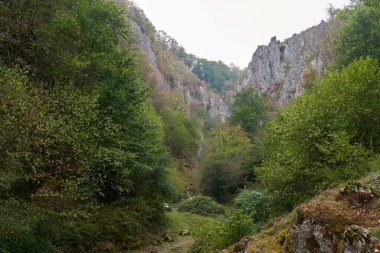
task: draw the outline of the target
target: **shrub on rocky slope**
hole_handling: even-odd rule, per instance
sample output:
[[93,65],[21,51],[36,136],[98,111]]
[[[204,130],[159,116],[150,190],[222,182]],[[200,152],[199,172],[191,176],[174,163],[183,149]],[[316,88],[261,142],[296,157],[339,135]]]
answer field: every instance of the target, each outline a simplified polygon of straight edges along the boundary
[[[225,253],[252,252],[284,252],[288,253],[299,252],[315,252],[348,253],[352,252],[365,253],[380,252],[380,244],[378,236],[380,225],[380,202],[379,193],[380,175],[378,173],[359,182],[345,184],[340,187],[327,190],[323,192],[309,202],[299,206],[290,214],[285,217],[276,220],[271,224],[261,233],[244,239],[224,252]],[[362,198],[360,197],[368,194],[368,197]]]

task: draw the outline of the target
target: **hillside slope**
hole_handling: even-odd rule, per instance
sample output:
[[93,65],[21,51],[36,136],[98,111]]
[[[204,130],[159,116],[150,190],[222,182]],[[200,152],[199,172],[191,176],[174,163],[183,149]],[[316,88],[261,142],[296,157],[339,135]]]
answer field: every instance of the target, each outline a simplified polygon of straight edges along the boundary
[[380,252],[380,243],[378,239],[380,235],[380,200],[379,196],[380,186],[380,173],[374,173],[373,175],[356,182],[347,183],[335,188],[329,189],[322,192],[312,200],[297,207],[293,212],[286,216],[275,220],[274,222],[266,227],[263,232],[253,236],[244,238],[238,243],[227,250],[222,252],[227,253],[284,252],[286,253],[299,252],[324,252],[365,253]]
[[219,119],[224,123],[228,115],[228,108],[221,95],[209,90],[208,85],[197,77],[174,52],[170,50],[170,46],[163,44],[165,41],[160,39],[161,34],[146,17],[142,10],[131,2],[118,0],[117,2],[127,9],[127,18],[130,22],[137,39],[140,50],[145,57],[149,79],[145,81],[153,87],[154,96],[166,96],[172,94],[185,105],[184,111],[189,115],[196,113],[199,108],[206,111],[208,116],[213,119]]

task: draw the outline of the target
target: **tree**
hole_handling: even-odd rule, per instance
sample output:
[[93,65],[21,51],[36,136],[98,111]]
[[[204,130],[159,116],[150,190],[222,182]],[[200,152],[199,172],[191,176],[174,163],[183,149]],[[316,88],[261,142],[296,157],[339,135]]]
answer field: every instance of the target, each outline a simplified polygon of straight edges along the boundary
[[[168,153],[164,143],[164,132],[163,125],[149,99],[149,90],[139,77],[132,31],[126,21],[122,11],[112,1],[98,0],[68,0],[46,1],[0,0],[0,196],[1,206],[12,198],[16,203],[22,198],[22,207],[41,206],[55,223],[44,222],[36,212],[23,210],[20,234],[15,234],[5,226],[0,233],[1,249],[13,252],[12,243],[22,239],[27,246],[29,241],[39,241],[43,225],[51,226],[52,235],[43,235],[43,242],[51,247],[62,248],[71,252],[78,252],[81,245],[89,243],[95,247],[94,241],[86,240],[86,235],[80,233],[81,225],[91,229],[91,234],[108,235],[103,240],[113,240],[129,247],[137,245],[137,234],[147,234],[146,227],[153,230],[164,223],[162,201],[170,194],[166,171],[168,164]],[[7,215],[8,210],[0,209],[1,215],[8,223],[13,221]],[[73,241],[57,242],[56,238],[68,238]],[[26,238],[22,230],[29,231]]]
[[247,87],[240,92],[235,95],[231,109],[231,114],[229,120],[232,125],[240,125],[252,139],[255,134],[264,124],[266,119],[265,114],[265,109],[263,101],[259,93],[252,88]]
[[171,149],[172,153],[177,156],[185,156],[193,154],[198,147],[199,135],[198,130],[192,119],[184,115],[184,113],[175,110],[169,107],[164,107],[160,112],[165,125],[165,130],[166,142],[167,146]]
[[252,147],[249,139],[240,127],[221,126],[218,128],[213,130],[210,137],[207,141],[207,147],[206,152],[207,156],[202,167],[202,174],[200,183],[202,192],[207,195],[213,197],[220,202],[226,201],[230,196],[249,183],[245,177],[251,173],[251,169],[244,166],[249,159],[250,151]]
[[370,56],[374,58],[380,59],[380,5],[379,1],[373,0],[361,0],[353,4],[349,8],[343,11],[338,15],[338,19],[341,24],[341,26],[334,48],[334,57],[339,67],[340,66],[346,66],[351,63],[355,59],[362,57]]

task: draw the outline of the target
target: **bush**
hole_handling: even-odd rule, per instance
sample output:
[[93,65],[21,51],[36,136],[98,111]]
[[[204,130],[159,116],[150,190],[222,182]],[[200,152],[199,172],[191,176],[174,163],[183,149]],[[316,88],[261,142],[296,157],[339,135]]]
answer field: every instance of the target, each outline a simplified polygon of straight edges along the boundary
[[180,211],[189,212],[205,216],[213,216],[220,215],[225,213],[225,210],[223,206],[219,204],[210,197],[202,196],[194,196],[194,197],[188,200],[183,201],[179,204],[178,209]]
[[219,202],[227,202],[235,192],[237,192],[239,186],[237,183],[243,182],[243,172],[229,160],[225,157],[217,156],[219,157],[209,157],[204,163],[202,170],[200,185],[202,194],[213,197],[215,199]]
[[225,248],[224,238],[225,238],[223,225],[220,221],[216,220],[212,220],[207,222],[199,227],[197,229],[194,234],[195,242],[189,251],[189,253],[211,253],[218,252]]
[[239,193],[239,194],[235,200],[235,208],[240,211],[251,216],[256,223],[258,222],[260,223],[264,222],[268,219],[269,209],[269,201],[266,196],[262,193],[256,191],[248,190],[244,190]]
[[79,215],[78,209],[72,209],[73,217],[68,213],[60,213],[53,210],[52,206],[38,207],[12,199],[5,201],[0,201],[0,252],[19,253],[49,253],[56,249],[60,252],[88,252],[92,250],[102,243],[112,243],[116,248],[129,250],[143,246],[150,237],[161,229],[167,224],[162,206],[162,201],[158,200],[152,200],[148,201],[141,198],[136,199],[132,202],[124,203],[123,208],[118,205],[105,206],[98,208],[92,215],[82,213]]
[[6,201],[0,201],[0,252],[19,253],[47,253],[52,251],[52,246],[48,239],[41,234],[38,229],[38,225],[43,218],[43,210],[37,208],[33,208],[29,206],[24,206],[14,200],[10,200]]
[[219,252],[229,246],[237,242],[245,236],[252,232],[253,225],[252,220],[250,216],[240,211],[237,211],[227,218],[223,218],[216,220],[208,222],[200,227],[195,233],[195,243],[191,248],[189,252],[192,253],[210,253]]

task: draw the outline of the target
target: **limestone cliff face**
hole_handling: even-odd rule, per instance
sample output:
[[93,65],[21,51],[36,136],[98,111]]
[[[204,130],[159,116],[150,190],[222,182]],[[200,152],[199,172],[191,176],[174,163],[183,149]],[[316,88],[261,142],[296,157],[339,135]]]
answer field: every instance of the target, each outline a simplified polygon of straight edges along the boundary
[[[134,20],[129,19],[134,32],[138,41],[138,46],[145,56],[146,60],[153,71],[154,75],[153,82],[154,88],[161,93],[174,93],[178,99],[185,103],[186,107],[184,109],[190,116],[190,112],[193,108],[200,107],[204,108],[208,113],[209,117],[214,118],[219,118],[224,123],[228,115],[228,109],[226,104],[221,96],[208,90],[206,83],[200,80],[186,67],[184,63],[173,54],[167,50],[154,43],[152,40]],[[165,51],[170,57],[165,61],[161,61],[158,59],[157,50],[161,52]],[[158,36],[158,32],[154,31],[156,37]]]
[[156,84],[158,88],[167,93],[170,89],[169,85],[168,85],[158,67],[156,55],[152,48],[152,43],[148,36],[144,33],[143,33],[141,29],[137,23],[131,20],[131,24],[132,28],[136,35],[138,39],[138,43],[139,47],[145,54],[146,58],[150,64],[151,68],[153,69],[156,76],[157,82]]
[[329,32],[329,24],[323,21],[322,23],[307,30],[299,34],[296,34],[283,42],[277,41],[276,37],[272,38],[268,46],[259,46],[253,55],[252,60],[246,69],[244,75],[236,86],[236,90],[238,91],[247,86],[252,87],[264,95],[276,100],[278,104],[283,105],[296,96],[303,94],[304,90],[307,85],[307,78],[311,75],[321,75],[326,64],[330,60],[330,55],[326,47],[326,42]]

